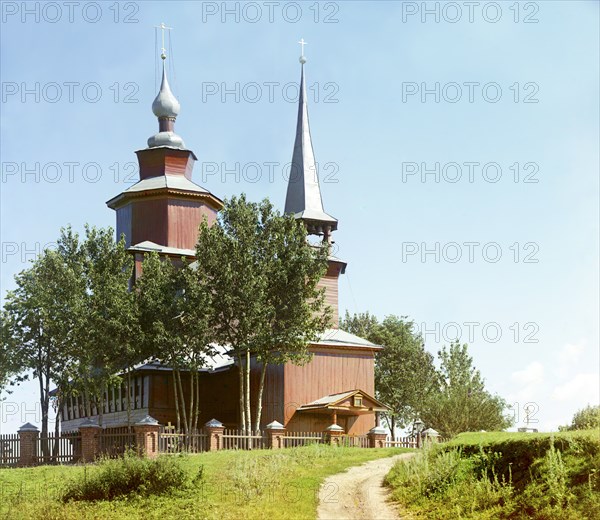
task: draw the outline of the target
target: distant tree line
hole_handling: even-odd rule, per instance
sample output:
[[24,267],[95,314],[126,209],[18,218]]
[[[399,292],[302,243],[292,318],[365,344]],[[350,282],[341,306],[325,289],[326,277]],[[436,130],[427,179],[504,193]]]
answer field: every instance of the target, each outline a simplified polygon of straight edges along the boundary
[[[229,347],[229,355],[239,363],[241,427],[248,431],[259,428],[262,406],[262,393],[267,365],[288,362],[303,363],[309,359],[308,345],[317,339],[330,322],[331,310],[324,304],[324,292],[316,286],[327,267],[328,244],[316,247],[307,244],[305,227],[292,216],[279,214],[267,200],[252,204],[243,196],[226,201],[214,225],[201,224],[194,263],[183,258],[173,262],[153,252],[145,256],[142,275],[134,281],[134,262],[122,238],[115,243],[113,230],[86,226],[83,237],[68,227],[61,230],[56,249],[46,250],[15,278],[16,288],[6,294],[0,330],[0,390],[33,377],[38,383],[42,417],[42,436],[47,435],[50,406],[60,409],[67,396],[82,396],[88,418],[96,410],[102,423],[103,399],[108,386],[124,383],[130,412],[130,373],[140,361],[157,361],[172,368],[178,428],[189,431],[198,427],[199,407],[198,370],[207,364],[215,344]],[[252,411],[250,404],[250,361],[252,355],[261,366],[258,401]],[[181,372],[189,372],[189,390],[184,396]],[[59,391],[51,397],[54,386]]]
[[504,414],[508,407],[502,398],[487,391],[481,374],[474,366],[466,344],[462,345],[457,341],[438,352],[439,369],[435,367],[433,355],[427,351],[421,334],[415,330],[414,323],[406,317],[388,316],[381,322],[369,312],[351,315],[347,312],[341,323],[341,328],[384,347],[375,357],[375,382],[376,396],[392,409],[385,416],[392,433],[396,427],[405,428],[418,419],[447,437],[464,431],[501,430],[511,426],[512,420]]
[[600,430],[600,405],[589,405],[579,410],[574,415],[570,425],[559,426],[559,431],[567,431],[591,429]]

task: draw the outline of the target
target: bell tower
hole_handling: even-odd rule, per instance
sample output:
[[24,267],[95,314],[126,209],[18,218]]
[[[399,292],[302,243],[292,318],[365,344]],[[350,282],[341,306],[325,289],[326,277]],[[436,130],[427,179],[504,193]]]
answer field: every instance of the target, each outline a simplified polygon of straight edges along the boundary
[[[300,220],[305,224],[308,235],[317,236],[324,242],[332,244],[332,232],[338,229],[338,220],[325,212],[322,199],[317,168],[310,131],[306,93],[306,85],[304,67],[307,61],[303,51],[306,42],[301,38],[302,53],[300,58],[301,68],[298,114],[294,147],[285,205],[284,213],[293,213],[296,219]],[[347,263],[331,255],[328,259],[328,270],[319,283],[320,287],[325,288],[326,304],[333,308],[333,327],[338,329],[339,323],[338,282],[340,274],[344,274]]]
[[148,147],[137,151],[139,170],[139,181],[107,202],[108,207],[117,212],[117,237],[125,236],[126,246],[133,252],[154,250],[175,256],[194,256],[200,223],[206,218],[209,224],[215,221],[217,213],[222,206],[222,201],[207,190],[192,182],[192,172],[196,156],[192,151],[186,148],[183,139],[175,133],[175,122],[180,110],[180,104],[172,92],[167,78],[166,55],[164,44],[164,32],[167,27],[162,23],[163,40],[161,53],[162,65],[162,79],[159,91],[152,105],[152,110],[158,121],[159,131],[148,139]]

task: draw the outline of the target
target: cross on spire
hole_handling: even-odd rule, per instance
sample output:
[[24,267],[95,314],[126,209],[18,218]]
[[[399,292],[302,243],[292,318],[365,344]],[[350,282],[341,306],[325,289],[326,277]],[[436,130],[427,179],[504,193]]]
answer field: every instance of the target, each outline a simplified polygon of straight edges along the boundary
[[172,28],[171,27],[167,27],[164,22],[161,22],[160,26],[155,26],[155,28],[157,28],[161,29],[162,37],[161,57],[164,61],[166,59],[165,38],[165,30],[172,30]]
[[303,38],[298,42],[301,46],[301,56],[304,57],[304,46],[307,45],[307,41],[306,43]]

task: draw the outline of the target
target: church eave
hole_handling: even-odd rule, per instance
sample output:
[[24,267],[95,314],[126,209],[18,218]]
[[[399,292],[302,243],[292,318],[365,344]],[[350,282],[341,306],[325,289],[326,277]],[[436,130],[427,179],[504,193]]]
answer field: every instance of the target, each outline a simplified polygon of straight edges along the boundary
[[132,199],[147,198],[157,198],[171,195],[181,199],[187,199],[192,200],[205,199],[209,205],[218,211],[223,208],[223,201],[209,192],[196,192],[162,187],[162,188],[132,192],[124,192],[114,197],[105,203],[108,207],[115,210],[125,205]]

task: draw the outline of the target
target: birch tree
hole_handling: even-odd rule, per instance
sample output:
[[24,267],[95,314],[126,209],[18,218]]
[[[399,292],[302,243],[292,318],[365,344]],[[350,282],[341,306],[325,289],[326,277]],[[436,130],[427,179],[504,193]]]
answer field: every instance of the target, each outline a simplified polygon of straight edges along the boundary
[[[281,216],[265,198],[260,204],[248,202],[243,195],[226,201],[216,223],[210,227],[205,221],[201,226],[197,248],[198,267],[197,274],[212,291],[211,328],[217,341],[229,348],[239,370],[239,403],[241,428],[248,432],[259,429],[262,406],[262,395],[267,367],[270,363],[301,362],[308,360],[308,346],[326,326],[329,317],[325,313],[323,293],[315,287],[326,267],[327,248],[313,248],[307,242],[304,228],[290,216]],[[252,421],[251,396],[251,360],[254,355],[261,366],[256,409]]]

